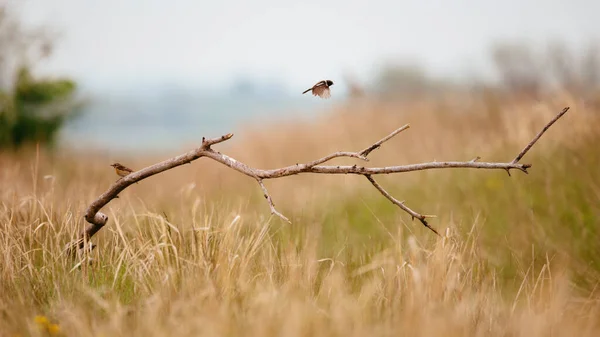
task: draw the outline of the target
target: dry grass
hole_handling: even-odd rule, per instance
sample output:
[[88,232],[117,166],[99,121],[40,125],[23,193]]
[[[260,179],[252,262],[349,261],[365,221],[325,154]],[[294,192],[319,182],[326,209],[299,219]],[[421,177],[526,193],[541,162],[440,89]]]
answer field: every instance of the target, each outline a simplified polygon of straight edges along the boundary
[[381,183],[419,212],[440,216],[431,224],[447,234],[439,240],[384,199],[361,177],[304,175],[266,182],[279,209],[295,222],[291,226],[268,216],[268,209],[255,182],[204,159],[134,185],[106,207],[109,223],[94,240],[99,246],[91,255],[95,263],[77,268],[61,255],[64,247],[84,225],[82,215],[87,204],[115,180],[109,165],[114,158],[133,168],[154,162],[158,158],[122,158],[64,153],[58,156],[32,152],[0,156],[0,336],[43,335],[39,325],[46,318],[56,325],[50,334],[70,336],[343,336],[441,336],[595,336],[600,334],[600,303],[596,288],[600,279],[600,253],[596,245],[600,237],[600,154],[597,148],[600,111],[591,110],[571,96],[555,96],[545,102],[497,102],[488,96],[400,105],[366,102],[337,107],[318,121],[243,130],[218,149],[252,165],[265,168],[307,161],[336,150],[359,150],[399,126],[410,122],[411,128],[372,154],[372,166],[435,160],[468,160],[478,155],[489,160],[510,160],[544,123],[567,104],[572,110],[547,133],[522,162],[533,163],[530,175],[475,170],[422,172],[385,177]]

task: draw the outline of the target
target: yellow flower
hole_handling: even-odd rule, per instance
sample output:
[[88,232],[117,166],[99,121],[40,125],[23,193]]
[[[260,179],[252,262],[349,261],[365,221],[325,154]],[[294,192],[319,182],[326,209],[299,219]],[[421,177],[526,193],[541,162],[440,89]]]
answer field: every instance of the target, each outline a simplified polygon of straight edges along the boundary
[[49,321],[47,317],[39,315],[37,315],[34,319],[34,320],[37,324],[44,325],[45,325],[49,324]]
[[49,324],[47,328],[48,331],[50,335],[56,335],[60,332],[60,328],[58,324]]
[[51,336],[58,335],[60,332],[60,327],[58,324],[50,323],[49,319],[46,316],[38,315],[34,317],[34,321],[39,325],[41,329],[47,331]]

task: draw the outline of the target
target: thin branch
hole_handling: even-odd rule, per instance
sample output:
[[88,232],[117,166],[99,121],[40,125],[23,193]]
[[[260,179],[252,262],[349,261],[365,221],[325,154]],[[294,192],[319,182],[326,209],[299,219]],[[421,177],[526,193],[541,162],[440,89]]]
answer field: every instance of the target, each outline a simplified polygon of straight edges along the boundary
[[276,215],[287,222],[291,224],[291,221],[286,217],[284,215],[277,211],[275,207],[271,197],[269,193],[261,179],[257,179],[257,181],[263,191],[263,194],[269,205],[270,209],[272,215]]
[[458,168],[497,169],[505,170],[510,173],[510,169],[516,169],[526,173],[531,164],[518,164],[519,161],[551,125],[568,111],[568,106],[556,116],[525,148],[511,163],[479,162],[479,157],[467,162],[433,162],[398,166],[376,167],[364,167],[356,165],[336,166],[326,166],[321,164],[338,157],[350,157],[368,161],[367,156],[373,151],[402,131],[409,128],[408,123],[360,152],[336,152],[324,157],[305,164],[298,164],[280,168],[268,170],[253,168],[226,155],[212,149],[211,146],[228,140],[233,137],[232,132],[217,138],[209,139],[202,138],[202,143],[200,147],[178,156],[147,167],[132,173],[113,183],[111,187],[90,204],[86,210],[84,218],[89,223],[77,241],[72,244],[71,248],[81,248],[108,222],[108,217],[99,211],[130,185],[146,178],[204,157],[214,160],[256,180],[259,184],[269,205],[272,214],[276,215],[288,222],[291,221],[276,210],[273,201],[263,183],[264,179],[273,179],[302,173],[323,174],[355,174],[364,176],[387,198],[414,218],[418,218],[426,227],[437,233],[434,229],[429,226],[425,219],[432,216],[422,215],[410,209],[387,193],[372,177],[372,175],[398,173],[434,169]]
[[378,141],[372,145],[359,152],[360,155],[367,156],[374,150],[378,148],[385,142],[389,140],[395,136],[399,133],[409,128],[411,126],[407,124],[397,129],[387,136]]
[[209,149],[211,145],[217,144],[228,140],[233,137],[233,133],[229,133],[220,137],[212,139],[205,139],[203,136],[202,141],[202,148],[205,149]]
[[355,165],[338,166],[327,166],[323,165],[311,166],[311,164],[298,164],[276,169],[265,170],[252,168],[243,163],[215,151],[210,150],[202,154],[235,170],[253,178],[272,179],[303,173],[324,174],[357,174],[361,175],[368,174],[374,175],[381,174],[389,174],[434,169],[461,168],[496,169],[516,169],[526,173],[531,164],[494,163],[484,162],[434,162],[396,166],[376,167],[367,167]]
[[202,146],[179,156],[163,161],[132,173],[118,180],[104,193],[88,206],[85,212],[84,218],[89,223],[84,230],[79,240],[72,244],[71,251],[76,247],[83,250],[86,242],[102,228],[108,221],[108,216],[98,211],[113,199],[118,198],[118,194],[124,190],[130,185],[144,179],[181,165],[188,163],[202,157],[206,151],[212,151],[209,146],[223,142],[233,137],[233,133],[229,133],[220,137],[212,139],[202,139]]
[[408,207],[402,202],[398,200],[392,196],[372,178],[372,176],[367,174],[365,176],[378,191],[393,203],[412,216],[413,219],[416,218],[421,221],[422,224],[429,229],[439,236],[441,235],[433,228],[427,223],[426,218],[432,218],[436,216],[432,215],[423,215],[414,211]]
[[[376,167],[372,168],[359,166],[355,165],[351,166],[316,166],[306,170],[295,171],[283,173],[281,176],[289,175],[304,172],[324,174],[359,174],[363,175],[368,174],[372,175],[383,174],[401,173],[408,172],[435,169],[460,168],[495,169],[516,169],[526,173],[531,164],[494,163],[484,162],[428,162],[430,163],[411,164],[398,166]],[[278,178],[276,171],[265,171],[267,178]],[[273,177],[268,173],[273,173]]]
[[520,161],[522,158],[531,148],[546,131],[560,118],[569,110],[569,107],[565,107],[562,111],[551,120],[534,138],[515,158],[512,162],[512,163],[516,163]]
[[369,161],[369,159],[365,156],[359,153],[353,152],[336,152],[322,158],[306,164],[303,165],[308,168],[313,167],[319,165],[335,158],[342,157],[351,157],[360,159],[364,161]]

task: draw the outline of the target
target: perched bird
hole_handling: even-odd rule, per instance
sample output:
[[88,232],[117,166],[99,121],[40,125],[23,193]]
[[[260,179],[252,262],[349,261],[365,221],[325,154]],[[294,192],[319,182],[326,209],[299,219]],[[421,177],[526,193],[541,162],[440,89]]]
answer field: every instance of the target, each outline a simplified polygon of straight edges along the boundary
[[330,89],[328,88],[333,85],[333,81],[329,80],[322,80],[324,81],[320,81],[313,86],[302,93],[303,94],[307,93],[307,92],[312,90],[312,94],[315,96],[318,96],[325,99],[331,97]]
[[119,163],[115,163],[111,165],[115,170],[116,174],[121,177],[124,177],[133,172],[135,172],[133,170],[127,167],[126,167]]

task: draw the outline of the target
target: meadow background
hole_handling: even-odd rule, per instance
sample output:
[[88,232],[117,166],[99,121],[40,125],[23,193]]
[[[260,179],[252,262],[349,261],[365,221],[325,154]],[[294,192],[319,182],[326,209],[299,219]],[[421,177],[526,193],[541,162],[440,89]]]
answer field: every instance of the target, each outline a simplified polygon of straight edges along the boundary
[[[0,123],[0,336],[440,336],[597,336],[600,332],[600,150],[600,55],[593,41],[578,48],[562,43],[508,41],[483,47],[496,77],[456,78],[438,75],[414,64],[400,62],[387,64],[368,80],[350,75],[334,80],[333,99],[325,101],[297,93],[276,82],[240,80],[223,89],[201,90],[169,80],[160,85],[100,88],[82,79],[35,67],[52,57],[50,45],[60,51],[60,44],[27,26],[10,1],[0,3],[0,62],[3,78]],[[204,158],[133,184],[103,209],[110,222],[92,239],[97,246],[89,255],[90,265],[66,257],[64,249],[86,225],[82,215],[88,205],[117,179],[109,165],[116,160],[136,170],[192,149],[205,138],[233,132],[234,138],[213,148],[256,168],[274,168],[312,160],[336,151],[359,151],[406,123],[412,126],[371,154],[369,166],[397,165],[433,161],[468,161],[479,155],[485,161],[510,162],[544,125],[567,105],[571,110],[551,128],[520,162],[533,164],[529,173],[462,169],[434,170],[377,177],[382,186],[417,212],[437,215],[429,223],[444,235],[440,239],[387,200],[359,175],[301,175],[265,181],[278,210],[293,220],[291,225],[271,215],[256,181]],[[355,163],[354,159],[340,158],[333,163]]]

